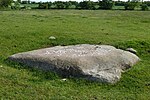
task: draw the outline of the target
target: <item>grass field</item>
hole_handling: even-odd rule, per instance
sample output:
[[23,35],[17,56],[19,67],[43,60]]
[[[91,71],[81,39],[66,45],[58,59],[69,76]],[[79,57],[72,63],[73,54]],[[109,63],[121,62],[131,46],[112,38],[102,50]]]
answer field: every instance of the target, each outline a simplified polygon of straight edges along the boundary
[[[29,10],[31,11],[25,10],[27,11],[0,11],[0,100],[16,99],[21,100],[23,99],[28,100],[48,99],[55,100],[103,100],[101,99],[110,100],[150,100],[150,11],[112,11],[98,10],[94,11],[84,10]],[[43,72],[24,67],[26,66],[8,62],[7,57],[13,54],[26,51],[42,48],[58,45],[62,45],[83,44],[81,43],[98,44],[107,44],[112,45],[118,48],[126,49],[128,47],[132,47],[138,51],[138,55],[141,59],[141,61],[127,72],[123,73],[121,80],[117,83],[112,85],[86,81],[86,80],[71,78],[67,79],[67,81],[62,81],[60,76],[52,73]],[[54,40],[49,40],[49,36],[54,36],[58,39]]]

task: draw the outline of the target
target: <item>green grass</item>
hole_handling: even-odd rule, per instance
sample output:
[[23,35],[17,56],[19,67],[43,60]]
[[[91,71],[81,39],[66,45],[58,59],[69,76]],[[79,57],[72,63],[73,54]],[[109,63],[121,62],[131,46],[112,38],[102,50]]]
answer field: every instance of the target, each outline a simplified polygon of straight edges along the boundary
[[[0,11],[0,98],[5,100],[6,99],[26,99],[30,100],[45,99],[50,99],[55,100],[59,99],[64,100],[97,100],[107,99],[127,100],[125,99],[134,100],[148,100],[150,95],[150,32],[150,11],[115,11],[95,10],[97,11],[81,10],[32,10],[30,11]],[[53,73],[42,72],[37,70],[31,69],[25,66],[14,63],[8,62],[7,59],[10,55],[21,52],[42,48],[58,45],[62,45],[83,44],[81,43],[98,44],[107,44],[112,45],[118,48],[126,49],[128,47],[134,48],[138,51],[138,55],[141,59],[141,61],[127,72],[123,73],[121,80],[117,83],[112,85],[86,81],[86,80],[71,78],[67,79],[67,81],[62,81],[60,76]],[[54,36],[58,39],[54,40],[49,40],[49,36]]]

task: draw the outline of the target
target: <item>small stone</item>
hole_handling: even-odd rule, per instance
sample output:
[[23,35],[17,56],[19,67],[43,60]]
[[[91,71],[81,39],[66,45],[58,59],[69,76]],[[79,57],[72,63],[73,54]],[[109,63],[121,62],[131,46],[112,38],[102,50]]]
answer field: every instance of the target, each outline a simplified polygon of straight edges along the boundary
[[126,50],[132,53],[136,54],[137,52],[135,49],[131,48],[127,48]]
[[67,81],[67,79],[65,78],[63,79],[61,80],[63,81]]
[[51,40],[55,40],[57,38],[53,36],[50,36],[49,39]]

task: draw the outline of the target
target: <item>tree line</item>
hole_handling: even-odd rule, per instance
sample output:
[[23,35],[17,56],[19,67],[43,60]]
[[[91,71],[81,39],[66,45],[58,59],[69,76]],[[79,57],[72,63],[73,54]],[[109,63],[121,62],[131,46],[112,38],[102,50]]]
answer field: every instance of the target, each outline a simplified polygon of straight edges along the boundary
[[39,3],[34,2],[30,2],[30,0],[23,1],[19,0],[15,1],[11,0],[0,0],[0,7],[3,8],[10,6],[12,10],[13,9],[24,9],[27,7],[23,6],[19,6],[25,4],[38,4],[38,6],[37,7],[33,7],[33,9],[80,9],[95,10],[102,9],[109,10],[113,9],[114,6],[124,6],[125,10],[133,10],[137,7],[141,7],[141,10],[148,10],[148,6],[150,6],[150,1],[141,2],[138,0],[132,0],[127,2],[121,1],[105,0],[100,0],[96,2],[90,1],[91,0],[87,1],[83,1],[79,2],[73,1],[68,1],[64,2],[64,1],[46,2],[37,2]]

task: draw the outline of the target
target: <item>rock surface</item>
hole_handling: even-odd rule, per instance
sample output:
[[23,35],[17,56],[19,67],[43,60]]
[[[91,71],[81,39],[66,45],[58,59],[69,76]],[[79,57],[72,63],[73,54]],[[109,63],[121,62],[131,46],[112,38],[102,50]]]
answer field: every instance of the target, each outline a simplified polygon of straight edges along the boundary
[[98,45],[80,44],[82,45],[66,46],[59,46],[42,49],[27,52],[15,54],[9,57],[10,60],[18,62],[23,63],[29,66],[48,71],[53,71],[65,77],[70,76],[85,78],[85,79],[109,83],[114,83],[118,81],[121,77],[121,72],[129,68],[135,64],[139,61],[139,58],[134,54],[127,51],[119,50],[121,49],[116,49],[115,47],[106,45]]

